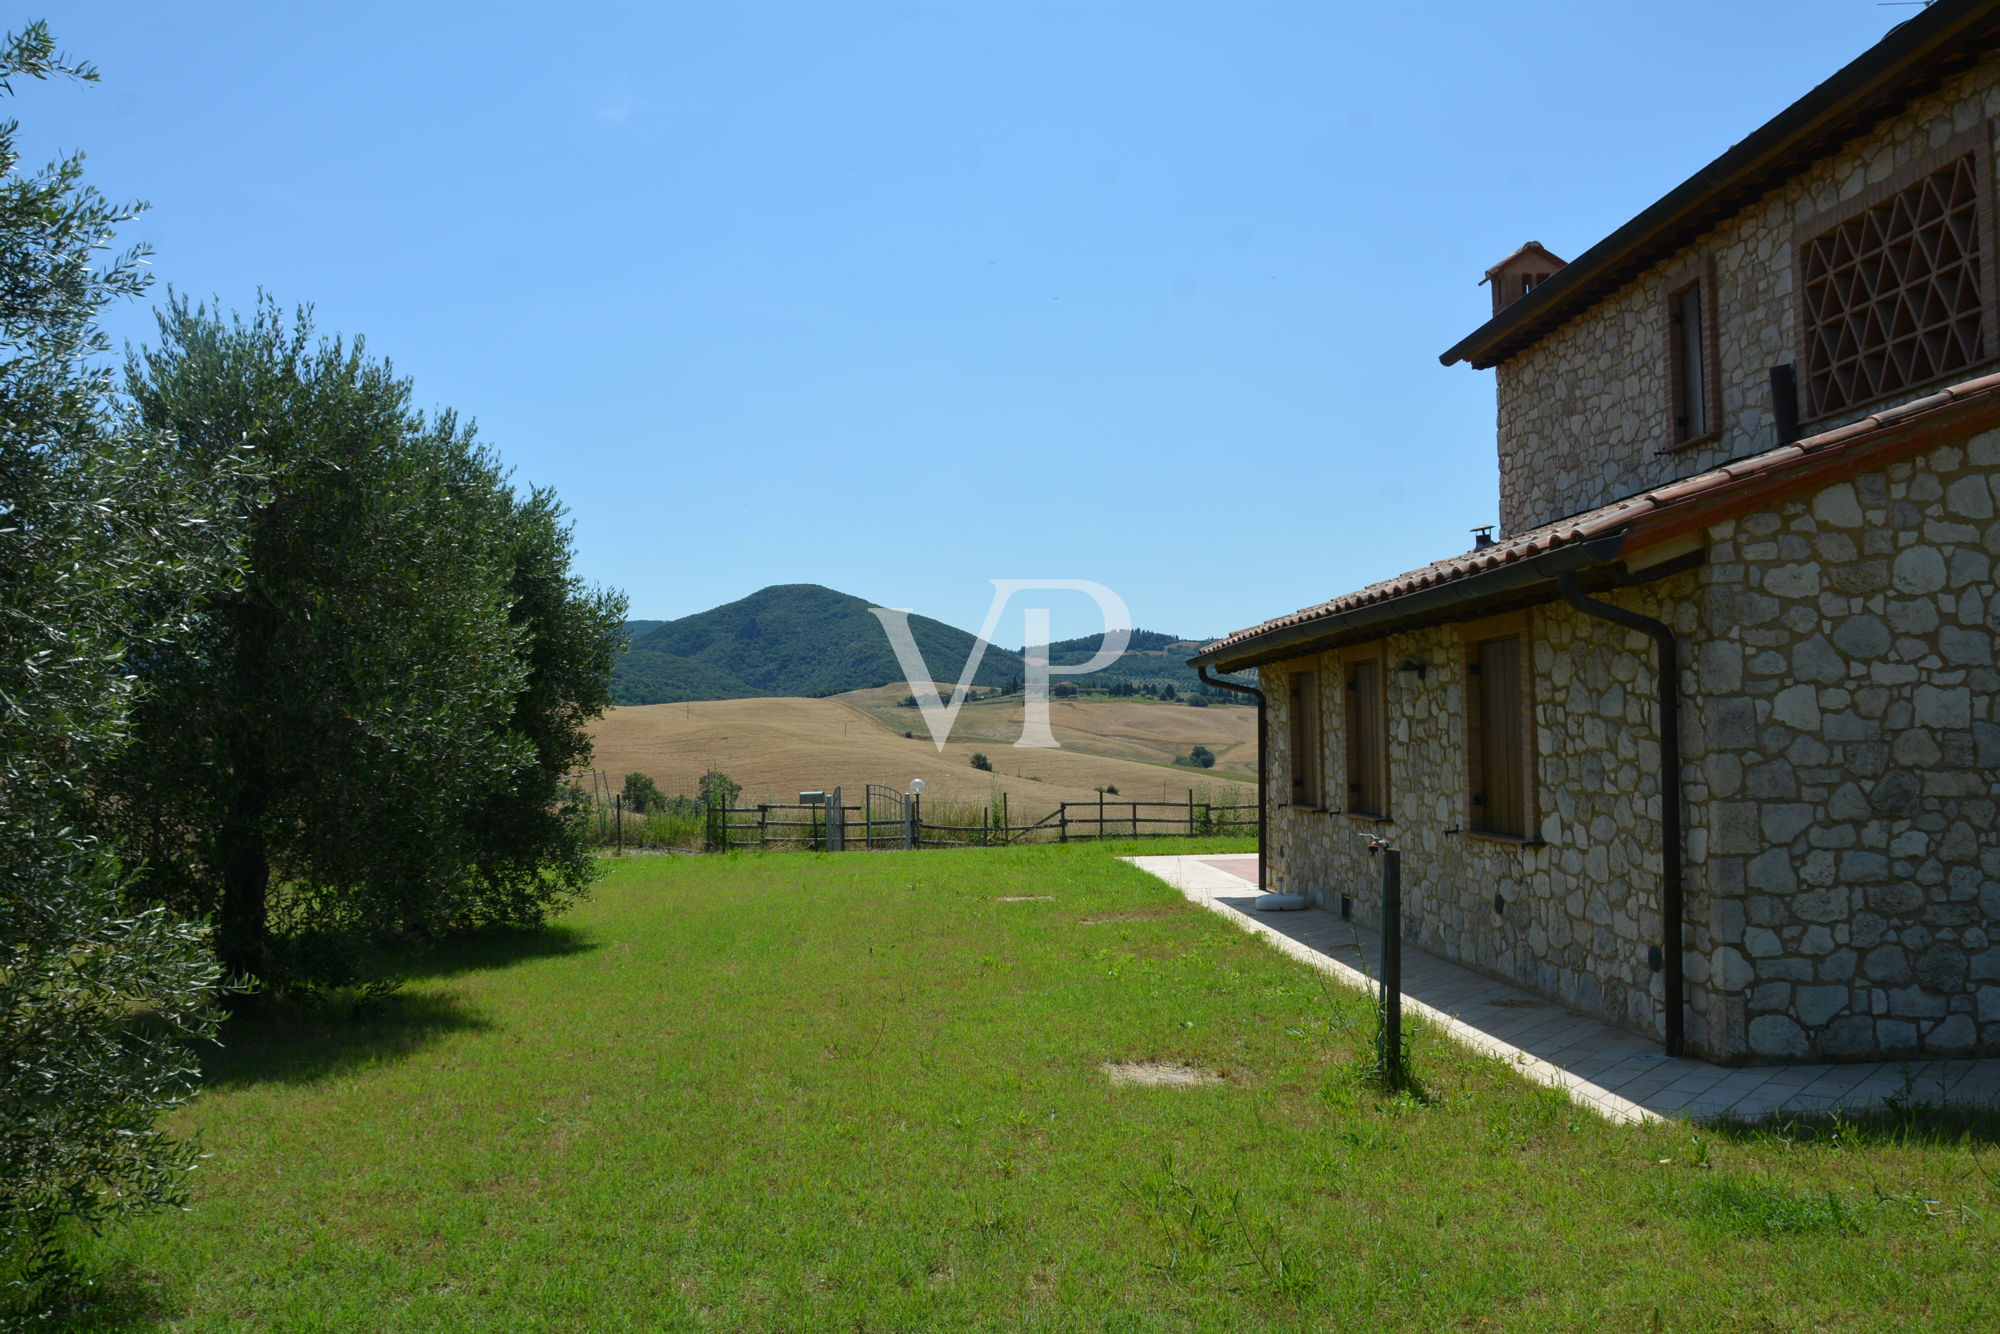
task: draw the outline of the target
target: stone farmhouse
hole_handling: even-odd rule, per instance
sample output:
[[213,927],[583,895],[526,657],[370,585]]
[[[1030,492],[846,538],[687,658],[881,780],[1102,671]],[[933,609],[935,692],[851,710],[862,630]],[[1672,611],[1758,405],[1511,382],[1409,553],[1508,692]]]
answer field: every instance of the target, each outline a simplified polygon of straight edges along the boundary
[[2000,127],[2000,1],[1939,0],[1616,231],[1568,263],[1532,242],[1490,270],[1493,316],[1440,358],[1496,371],[1501,532],[1467,552],[1228,636],[1191,659],[1203,671],[1259,669],[1265,715],[1266,884],[1368,923],[1377,911],[1376,869],[1362,839],[1378,832],[1404,852],[1404,935],[1420,946],[1711,1060],[1760,1062],[2000,1053],[2000,670],[2000,372],[2000,255],[1993,160]]

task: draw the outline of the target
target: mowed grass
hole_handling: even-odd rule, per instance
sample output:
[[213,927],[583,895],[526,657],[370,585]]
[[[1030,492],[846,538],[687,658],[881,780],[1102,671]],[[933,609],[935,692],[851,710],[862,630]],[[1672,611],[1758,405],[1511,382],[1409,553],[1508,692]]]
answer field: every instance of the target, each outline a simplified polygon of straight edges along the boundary
[[[1423,1031],[1413,1041],[1424,1096],[1381,1094],[1365,1078],[1371,1007],[1115,858],[1113,845],[952,852],[630,859],[614,864],[594,900],[548,931],[471,938],[417,965],[404,991],[373,1009],[231,1021],[207,1091],[177,1121],[209,1150],[190,1214],[154,1218],[84,1248],[102,1286],[80,1326],[205,1330],[1648,1329],[1989,1329],[2000,1325],[1995,1279],[2000,1204],[1991,1114],[1924,1113],[1758,1130],[1613,1126]],[[1150,1059],[1221,1074],[1222,1082],[1187,1088],[1112,1087],[1100,1064]]]

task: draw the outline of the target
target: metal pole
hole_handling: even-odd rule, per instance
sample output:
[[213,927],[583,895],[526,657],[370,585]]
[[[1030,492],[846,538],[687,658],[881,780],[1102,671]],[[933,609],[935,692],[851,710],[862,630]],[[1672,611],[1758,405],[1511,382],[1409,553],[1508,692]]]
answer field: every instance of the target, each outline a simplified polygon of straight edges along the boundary
[[1401,1011],[1401,945],[1400,928],[1401,894],[1400,850],[1382,846],[1380,943],[1381,1031],[1378,1048],[1378,1059],[1385,1084],[1392,1089],[1401,1089],[1404,1080]]

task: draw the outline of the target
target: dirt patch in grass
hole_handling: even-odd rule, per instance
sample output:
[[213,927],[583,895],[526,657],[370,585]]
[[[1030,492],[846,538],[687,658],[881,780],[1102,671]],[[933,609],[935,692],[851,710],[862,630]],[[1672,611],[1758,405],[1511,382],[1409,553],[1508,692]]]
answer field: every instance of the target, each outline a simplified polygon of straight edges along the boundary
[[1126,910],[1077,919],[1079,925],[1113,924],[1155,920],[1181,914],[1184,910],[1181,905],[1165,906]]
[[1193,1087],[1223,1083],[1223,1077],[1217,1073],[1175,1062],[1147,1061],[1143,1062],[1104,1062],[1100,1066],[1113,1086]]

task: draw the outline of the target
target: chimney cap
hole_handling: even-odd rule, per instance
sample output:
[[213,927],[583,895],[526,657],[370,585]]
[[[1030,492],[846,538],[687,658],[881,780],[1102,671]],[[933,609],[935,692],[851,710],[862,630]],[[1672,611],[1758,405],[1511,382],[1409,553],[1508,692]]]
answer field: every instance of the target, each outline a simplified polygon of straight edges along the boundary
[[1568,262],[1551,252],[1539,241],[1531,240],[1526,242],[1500,261],[1486,269],[1480,285],[1493,280],[1511,266],[1524,259],[1534,259],[1561,268],[1566,266]]

